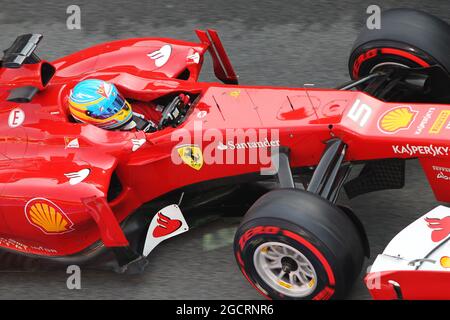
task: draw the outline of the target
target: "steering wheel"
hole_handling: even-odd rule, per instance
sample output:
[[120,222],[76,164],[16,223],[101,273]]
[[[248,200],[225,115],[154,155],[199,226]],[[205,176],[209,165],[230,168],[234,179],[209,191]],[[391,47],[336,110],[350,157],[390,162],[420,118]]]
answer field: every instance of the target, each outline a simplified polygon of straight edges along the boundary
[[[173,100],[164,110],[158,125],[159,129],[162,129],[163,127],[168,121],[173,120],[181,113],[177,108],[180,104],[181,100],[179,96],[178,96],[173,99]],[[173,114],[175,110],[178,110],[178,114],[176,115]]]

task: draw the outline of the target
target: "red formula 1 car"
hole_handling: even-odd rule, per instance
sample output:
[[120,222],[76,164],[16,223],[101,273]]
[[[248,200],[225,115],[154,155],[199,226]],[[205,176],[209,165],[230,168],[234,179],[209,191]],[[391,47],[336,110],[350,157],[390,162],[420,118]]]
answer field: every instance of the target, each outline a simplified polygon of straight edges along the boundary
[[[224,202],[233,192],[246,193],[252,201],[259,197],[249,209],[236,233],[234,249],[239,268],[251,284],[265,297],[293,299],[327,299],[344,297],[360,273],[364,258],[369,255],[368,241],[361,223],[350,209],[335,203],[342,189],[351,198],[367,192],[404,186],[405,159],[419,158],[438,201],[450,202],[450,75],[450,26],[434,17],[414,10],[392,10],[384,13],[382,30],[364,30],[354,45],[349,64],[352,81],[335,89],[287,88],[237,85],[237,78],[216,32],[197,31],[200,42],[194,43],[168,39],[143,38],[117,41],[95,46],[51,62],[40,60],[34,51],[42,36],[36,34],[20,36],[4,54],[0,71],[0,247],[15,253],[66,264],[105,264],[120,272],[143,270],[148,255],[160,242],[188,230],[191,209]],[[416,224],[421,233],[408,229],[377,260],[366,280],[375,298],[423,298],[438,284],[448,289],[450,259],[442,256],[449,232],[448,209],[438,208]],[[158,125],[158,131],[109,131],[75,121],[68,112],[67,101],[70,91],[79,81],[94,78],[114,83],[135,110]],[[206,51],[211,53],[215,75],[225,84],[197,82]],[[364,166],[355,178],[349,173],[356,163]],[[432,297],[450,297],[447,290],[433,292]],[[277,188],[267,189],[264,181],[277,181]],[[412,235],[417,245],[404,246]]]

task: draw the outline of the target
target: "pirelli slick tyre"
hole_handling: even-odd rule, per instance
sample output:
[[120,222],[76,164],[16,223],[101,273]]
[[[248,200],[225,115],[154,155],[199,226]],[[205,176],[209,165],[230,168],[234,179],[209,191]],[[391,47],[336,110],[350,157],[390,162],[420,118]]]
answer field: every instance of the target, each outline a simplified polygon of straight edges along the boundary
[[360,274],[364,258],[363,242],[360,237],[357,229],[349,217],[340,209],[319,196],[300,190],[283,189],[272,191],[264,195],[249,209],[235,235],[234,250],[238,266],[245,277],[261,294],[270,299],[343,299],[352,287],[355,280]]
[[426,67],[438,64],[448,72],[450,71],[450,25],[436,17],[424,12],[412,9],[393,9],[382,12],[380,29],[372,29],[364,28],[355,42],[349,60],[349,71],[352,79],[358,79],[384,67],[407,67],[411,68]]

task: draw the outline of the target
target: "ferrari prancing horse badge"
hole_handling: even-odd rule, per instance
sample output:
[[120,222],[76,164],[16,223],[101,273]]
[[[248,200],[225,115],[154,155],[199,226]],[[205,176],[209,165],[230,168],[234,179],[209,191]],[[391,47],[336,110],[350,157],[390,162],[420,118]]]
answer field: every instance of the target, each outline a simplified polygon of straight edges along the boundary
[[199,146],[193,145],[185,145],[177,147],[177,150],[180,157],[185,164],[196,170],[200,170],[202,168],[203,164],[203,155],[201,150]]

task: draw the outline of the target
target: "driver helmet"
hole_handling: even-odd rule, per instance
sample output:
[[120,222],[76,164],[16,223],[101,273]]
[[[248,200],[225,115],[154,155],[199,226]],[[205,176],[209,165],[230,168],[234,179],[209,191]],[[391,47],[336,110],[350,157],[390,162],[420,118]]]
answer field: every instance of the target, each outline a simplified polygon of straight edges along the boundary
[[69,101],[69,110],[74,119],[80,122],[91,124],[104,129],[128,129],[132,121],[133,112],[130,105],[119,92],[114,84],[105,81],[94,79],[90,79],[79,82],[73,89],[70,94]]

